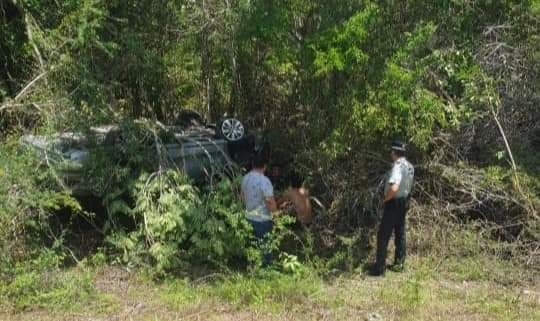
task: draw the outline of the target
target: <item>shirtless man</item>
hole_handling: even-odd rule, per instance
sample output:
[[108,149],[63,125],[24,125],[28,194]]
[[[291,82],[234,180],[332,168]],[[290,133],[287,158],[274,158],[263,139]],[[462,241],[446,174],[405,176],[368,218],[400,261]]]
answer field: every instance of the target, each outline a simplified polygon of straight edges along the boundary
[[309,191],[302,186],[302,181],[299,175],[295,174],[291,174],[291,187],[285,191],[278,201],[280,208],[285,210],[289,209],[295,212],[297,219],[303,226],[307,226],[311,223],[312,219],[312,208],[310,200],[310,196]]

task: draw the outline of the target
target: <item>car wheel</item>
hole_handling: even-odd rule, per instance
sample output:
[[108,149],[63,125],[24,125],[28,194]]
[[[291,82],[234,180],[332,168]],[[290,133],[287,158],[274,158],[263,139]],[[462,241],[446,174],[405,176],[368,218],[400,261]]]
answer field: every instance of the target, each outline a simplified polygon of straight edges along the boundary
[[234,118],[227,118],[221,122],[219,128],[221,136],[225,138],[226,140],[231,142],[238,141],[245,137],[246,131],[244,125],[238,120]]

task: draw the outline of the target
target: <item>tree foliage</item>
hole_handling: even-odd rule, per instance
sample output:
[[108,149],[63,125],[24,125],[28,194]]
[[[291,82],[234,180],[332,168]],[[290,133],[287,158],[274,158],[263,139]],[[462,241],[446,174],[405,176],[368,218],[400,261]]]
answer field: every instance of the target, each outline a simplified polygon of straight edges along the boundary
[[[502,168],[508,172],[499,176],[501,185],[519,195],[518,215],[510,215],[513,220],[537,221],[540,131],[539,87],[540,81],[539,1],[496,0],[484,1],[447,0],[435,1],[286,0],[282,1],[218,0],[184,0],[6,0],[0,2],[0,139],[7,145],[1,148],[0,210],[6,222],[26,212],[29,224],[37,217],[47,216],[57,205],[76,207],[70,195],[54,184],[54,172],[28,174],[36,160],[8,146],[21,132],[84,131],[96,124],[118,122],[130,128],[128,164],[116,162],[112,153],[97,153],[88,174],[94,188],[99,191],[111,216],[132,216],[138,227],[146,221],[145,233],[140,229],[125,237],[164,269],[174,265],[172,248],[188,249],[184,244],[192,244],[191,258],[202,259],[201,253],[210,253],[210,259],[227,263],[245,237],[222,232],[224,227],[244,231],[239,215],[239,205],[220,186],[207,194],[192,190],[184,179],[170,173],[149,184],[136,180],[148,170],[149,155],[142,152],[146,134],[135,130],[134,119],[145,118],[171,123],[180,109],[195,109],[214,121],[224,113],[235,114],[251,127],[280,131],[271,145],[293,155],[294,163],[306,174],[315,191],[337,218],[349,219],[361,200],[364,213],[372,212],[374,183],[386,165],[379,160],[387,155],[387,141],[398,136],[411,144],[414,161],[424,169],[418,171],[422,189],[416,196],[427,202],[462,202],[461,190],[455,181],[445,181],[436,169],[444,168],[491,177],[491,168]],[[503,217],[515,199],[492,203],[472,197],[474,205],[466,208],[471,216],[493,210]],[[538,235],[538,225],[526,223],[516,234]],[[442,181],[452,185],[448,194],[439,186]],[[152,192],[165,186],[171,189],[153,197]],[[205,242],[209,235],[220,240],[216,243]],[[17,238],[13,230],[3,234]]]

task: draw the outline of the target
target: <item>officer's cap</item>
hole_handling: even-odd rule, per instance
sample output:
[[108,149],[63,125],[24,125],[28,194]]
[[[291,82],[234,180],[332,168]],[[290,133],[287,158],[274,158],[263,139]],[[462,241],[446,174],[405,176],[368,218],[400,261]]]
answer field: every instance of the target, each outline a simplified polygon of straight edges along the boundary
[[404,152],[406,151],[406,144],[401,141],[397,140],[393,141],[391,146],[392,150],[394,150]]

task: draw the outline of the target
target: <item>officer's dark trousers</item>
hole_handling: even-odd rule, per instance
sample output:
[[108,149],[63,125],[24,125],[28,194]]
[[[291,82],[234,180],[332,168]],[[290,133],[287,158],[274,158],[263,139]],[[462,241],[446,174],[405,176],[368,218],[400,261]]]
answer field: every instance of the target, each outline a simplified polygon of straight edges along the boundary
[[404,198],[398,198],[385,203],[383,215],[379,228],[377,238],[376,269],[383,271],[385,268],[387,253],[387,249],[390,238],[393,232],[395,235],[395,263],[404,263],[406,252],[405,229],[405,219],[408,206],[408,201]]

